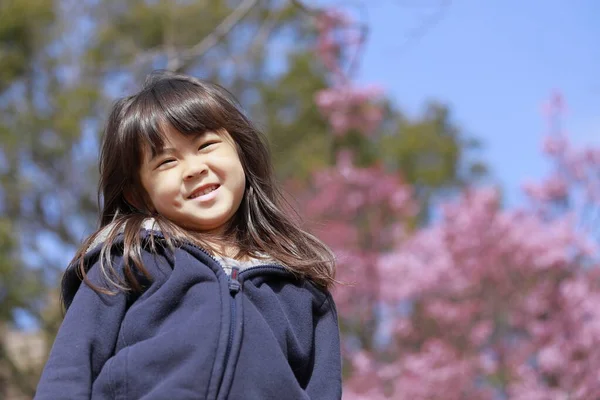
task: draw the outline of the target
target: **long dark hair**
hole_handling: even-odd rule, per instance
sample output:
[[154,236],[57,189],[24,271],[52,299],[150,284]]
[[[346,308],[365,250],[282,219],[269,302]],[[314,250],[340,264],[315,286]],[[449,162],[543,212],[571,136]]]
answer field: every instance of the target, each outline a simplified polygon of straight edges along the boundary
[[[83,260],[86,253],[99,239],[102,243],[99,267],[106,280],[119,290],[140,290],[139,275],[150,278],[141,261],[141,250],[144,245],[156,250],[156,237],[150,234],[150,243],[142,243],[143,222],[153,217],[162,237],[171,249],[179,243],[188,241],[212,251],[211,243],[187,232],[167,219],[152,212],[148,197],[142,185],[139,173],[145,148],[155,152],[163,147],[165,138],[162,127],[168,124],[183,135],[194,135],[208,131],[226,130],[233,139],[246,176],[246,187],[241,205],[227,226],[224,236],[225,240],[232,240],[239,249],[237,256],[255,256],[266,254],[278,261],[293,273],[311,280],[326,289],[334,283],[334,257],[326,245],[300,227],[297,219],[283,209],[290,210],[276,183],[268,145],[264,136],[245,115],[235,97],[221,86],[189,76],[162,71],[157,71],[149,75],[140,92],[116,101],[106,125],[100,157],[100,178],[98,194],[101,207],[99,227],[83,244],[74,257],[69,268],[96,291],[112,294],[116,291],[94,285],[86,278],[90,265]],[[120,250],[123,256],[124,277],[114,269],[111,251],[119,235],[123,235]],[[67,283],[63,277],[63,290]]]

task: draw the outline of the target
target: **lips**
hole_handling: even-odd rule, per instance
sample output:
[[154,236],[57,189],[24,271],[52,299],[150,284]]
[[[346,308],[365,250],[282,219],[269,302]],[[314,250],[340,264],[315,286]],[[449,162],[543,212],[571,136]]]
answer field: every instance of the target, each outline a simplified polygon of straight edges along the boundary
[[207,185],[203,185],[193,191],[188,197],[188,199],[193,199],[210,193],[219,188],[220,184],[209,184]]

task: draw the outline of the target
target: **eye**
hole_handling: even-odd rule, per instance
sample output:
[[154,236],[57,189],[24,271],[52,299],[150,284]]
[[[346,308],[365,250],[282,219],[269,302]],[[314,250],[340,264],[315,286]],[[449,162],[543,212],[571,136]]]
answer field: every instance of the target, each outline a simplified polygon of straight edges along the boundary
[[219,143],[216,141],[208,141],[199,146],[199,150],[205,149],[206,148],[214,144]]
[[166,159],[162,161],[156,166],[159,167],[160,167],[167,164],[175,161],[175,159]]

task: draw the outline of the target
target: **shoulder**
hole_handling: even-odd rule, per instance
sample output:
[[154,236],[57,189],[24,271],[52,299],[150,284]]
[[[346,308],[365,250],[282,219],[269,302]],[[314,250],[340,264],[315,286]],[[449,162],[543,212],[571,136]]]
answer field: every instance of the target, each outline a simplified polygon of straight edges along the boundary
[[[67,309],[76,293],[82,285],[92,286],[100,292],[115,293],[121,291],[125,292],[131,285],[145,287],[158,280],[159,282],[167,278],[173,267],[173,253],[160,233],[144,228],[139,231],[139,247],[135,249],[129,249],[129,255],[125,255],[125,247],[124,235],[122,231],[116,233],[113,240],[107,241],[112,232],[113,226],[109,225],[96,234],[92,244],[86,246],[86,250],[81,252],[82,256],[72,261],[65,271],[62,280],[62,296]],[[136,268],[131,256],[136,257],[143,269]]]
[[317,314],[321,314],[326,313],[332,311],[337,315],[337,311],[334,299],[331,293],[328,289],[324,288],[309,280],[308,279],[306,285],[313,295],[315,300],[314,309]]

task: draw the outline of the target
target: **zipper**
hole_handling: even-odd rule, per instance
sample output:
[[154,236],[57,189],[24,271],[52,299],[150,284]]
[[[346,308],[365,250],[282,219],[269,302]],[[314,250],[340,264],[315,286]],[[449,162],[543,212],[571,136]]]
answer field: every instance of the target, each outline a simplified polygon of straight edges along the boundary
[[[236,307],[235,296],[241,289],[241,285],[239,281],[239,267],[233,266],[230,274],[228,277],[229,299],[230,303],[230,325],[226,350],[224,359],[223,374],[220,385],[221,387],[223,383],[222,381],[227,370],[231,349],[233,345],[233,339],[236,320]],[[222,264],[209,252],[205,249],[197,245],[191,243],[189,244],[206,254],[208,256],[225,272]],[[218,392],[220,392],[220,387]]]
[[230,363],[231,352],[233,345],[234,330],[237,321],[237,313],[235,297],[242,290],[242,286],[239,278],[248,271],[261,270],[280,270],[284,268],[277,265],[260,265],[256,266],[250,267],[240,271],[239,266],[232,266],[228,284],[229,289],[231,310],[230,315],[230,327],[228,341],[224,360],[225,362],[223,369],[223,375],[218,393],[220,394],[223,383],[224,376]]
[[[226,351],[224,360],[223,373],[217,394],[218,395],[223,384],[223,380],[229,364],[230,355],[233,344],[233,339],[237,314],[235,297],[241,290],[241,284],[239,279],[240,275],[245,275],[246,272],[257,270],[286,270],[282,266],[275,264],[266,264],[262,265],[258,265],[247,268],[241,271],[238,266],[232,266],[231,272],[228,278],[228,282],[230,307],[230,326]],[[204,253],[209,257],[224,271],[223,265],[207,250],[193,243],[188,242],[188,244]],[[159,235],[164,237],[162,234]]]
[[[236,319],[236,309],[235,296],[241,289],[241,284],[239,280],[239,275],[251,270],[261,269],[264,270],[280,270],[284,268],[275,264],[267,264],[263,265],[259,265],[247,268],[240,272],[239,266],[232,266],[231,272],[228,278],[228,284],[230,296],[230,327],[225,357],[225,363],[223,371],[224,374],[229,363],[229,358],[232,346],[233,346],[233,338]],[[220,262],[209,252],[204,248],[192,243],[188,243],[192,246],[203,252],[219,265],[224,272],[224,269]]]
[[[220,393],[224,377],[228,367],[230,354],[233,343],[233,339],[236,317],[236,309],[235,296],[241,289],[241,285],[238,279],[239,273],[239,267],[232,267],[231,273],[228,277],[228,281],[230,308],[230,327],[228,335],[228,339],[224,361],[223,370],[220,380],[219,386],[217,390],[217,398]],[[215,262],[220,267],[223,272],[226,272],[222,264],[207,250],[193,243],[188,242],[189,245],[199,250],[205,254]]]
[[236,321],[236,306],[235,297],[237,293],[241,290],[241,285],[238,279],[239,271],[239,267],[233,265],[229,279],[229,287],[231,311],[230,314],[230,327],[228,340],[228,344],[226,349],[225,360],[224,372],[225,372],[229,363],[229,358],[231,350],[233,343],[234,329]]
[[272,270],[285,270],[285,268],[280,265],[276,264],[266,264],[262,265],[258,265],[250,267],[247,268],[239,272],[239,275],[244,275],[248,272],[256,270],[265,270],[263,271]]

